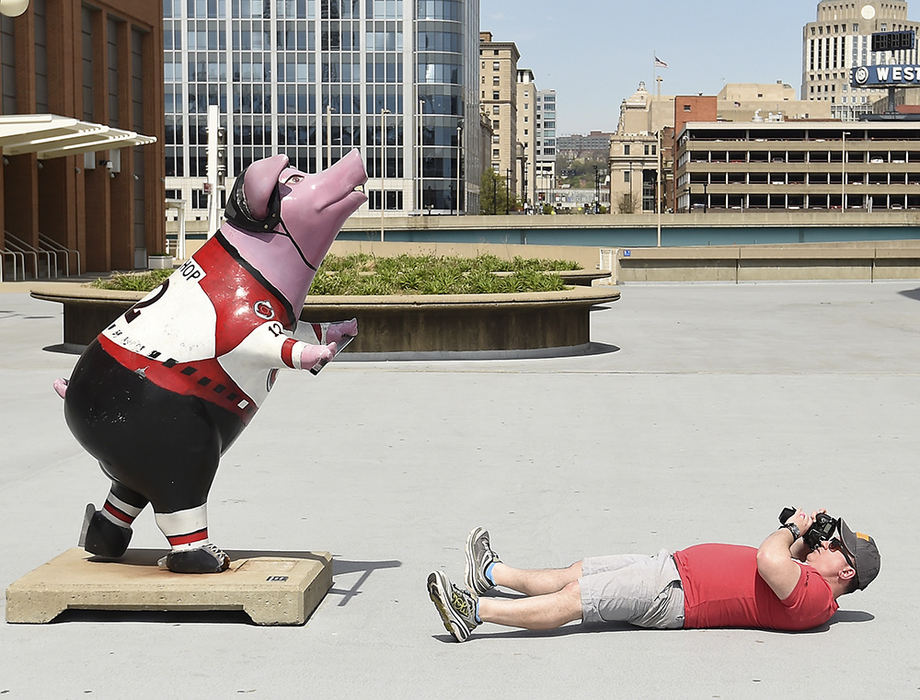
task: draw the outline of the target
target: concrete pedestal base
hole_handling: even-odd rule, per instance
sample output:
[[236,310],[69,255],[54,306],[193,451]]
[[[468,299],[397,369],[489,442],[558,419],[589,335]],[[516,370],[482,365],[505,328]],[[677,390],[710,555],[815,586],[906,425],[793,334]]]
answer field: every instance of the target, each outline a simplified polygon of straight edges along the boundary
[[157,566],[157,561],[165,552],[158,550],[129,550],[121,560],[113,562],[97,561],[81,548],[72,548],[11,584],[7,589],[6,620],[12,623],[47,623],[67,609],[141,611],[243,611],[258,625],[302,625],[320,603],[332,584],[332,556],[326,552],[278,553],[228,552],[231,558],[231,569],[219,574],[191,575],[175,574]]

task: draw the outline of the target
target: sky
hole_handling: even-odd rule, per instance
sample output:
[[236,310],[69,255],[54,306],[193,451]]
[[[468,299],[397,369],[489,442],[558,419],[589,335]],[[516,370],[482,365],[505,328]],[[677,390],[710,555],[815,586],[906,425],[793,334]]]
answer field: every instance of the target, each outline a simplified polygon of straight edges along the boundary
[[[518,67],[532,69],[538,89],[557,90],[557,136],[591,131],[616,131],[620,102],[634,93],[641,80],[654,95],[656,74],[662,75],[661,95],[717,94],[725,83],[782,81],[794,87],[798,98],[801,86],[802,34],[805,23],[817,20],[816,0],[773,0],[755,3],[750,0],[703,0],[695,2],[672,0],[651,0],[623,2],[619,0],[591,0],[555,2],[528,0],[480,0],[480,30],[492,32],[495,41],[514,41],[521,55]],[[652,72],[654,55],[667,63],[669,67]]]

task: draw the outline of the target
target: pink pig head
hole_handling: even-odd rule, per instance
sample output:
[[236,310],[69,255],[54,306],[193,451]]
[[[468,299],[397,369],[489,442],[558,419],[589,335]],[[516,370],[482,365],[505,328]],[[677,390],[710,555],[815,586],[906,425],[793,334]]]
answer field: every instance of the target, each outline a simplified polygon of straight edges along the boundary
[[366,195],[357,189],[366,182],[367,176],[359,151],[353,150],[333,166],[317,174],[308,174],[289,166],[288,156],[280,154],[253,163],[241,174],[228,199],[225,222],[220,231],[239,252],[243,259],[264,275],[297,309],[302,305],[317,270],[346,219],[366,201]]

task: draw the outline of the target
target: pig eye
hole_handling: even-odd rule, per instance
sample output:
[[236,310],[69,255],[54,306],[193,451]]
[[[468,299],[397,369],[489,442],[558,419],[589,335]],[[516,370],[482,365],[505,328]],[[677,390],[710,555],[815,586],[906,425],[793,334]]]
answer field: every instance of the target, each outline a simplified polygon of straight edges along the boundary
[[303,180],[303,176],[298,174],[294,174],[289,177],[285,180],[284,184],[295,184],[300,182]]

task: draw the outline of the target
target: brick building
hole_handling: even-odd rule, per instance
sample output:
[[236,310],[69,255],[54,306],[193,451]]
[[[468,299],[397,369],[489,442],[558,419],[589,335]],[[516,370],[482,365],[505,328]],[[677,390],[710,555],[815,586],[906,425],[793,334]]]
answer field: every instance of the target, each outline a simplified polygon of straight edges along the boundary
[[[52,258],[60,273],[67,267],[76,272],[76,255],[62,250],[78,251],[82,270],[101,271],[147,267],[147,255],[165,251],[162,44],[162,4],[138,0],[32,0],[25,12],[17,17],[0,16],[0,112],[0,148],[4,154],[0,171],[0,250],[35,250],[33,266],[23,272],[41,277],[52,273]],[[17,254],[2,255],[5,280],[16,275]]]

